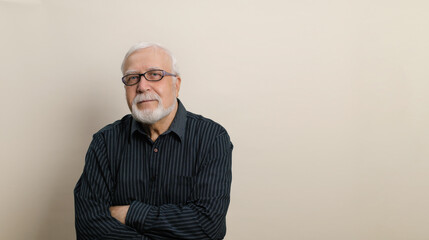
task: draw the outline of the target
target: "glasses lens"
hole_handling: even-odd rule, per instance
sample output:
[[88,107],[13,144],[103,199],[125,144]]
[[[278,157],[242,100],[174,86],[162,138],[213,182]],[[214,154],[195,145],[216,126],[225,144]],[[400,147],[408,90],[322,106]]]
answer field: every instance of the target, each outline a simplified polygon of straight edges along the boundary
[[161,70],[152,70],[147,72],[146,71],[145,77],[147,80],[152,81],[157,81],[161,79],[162,79],[163,75],[163,71]]
[[123,77],[123,82],[127,85],[132,85],[136,84],[139,80],[139,75],[133,74],[129,75],[127,75]]

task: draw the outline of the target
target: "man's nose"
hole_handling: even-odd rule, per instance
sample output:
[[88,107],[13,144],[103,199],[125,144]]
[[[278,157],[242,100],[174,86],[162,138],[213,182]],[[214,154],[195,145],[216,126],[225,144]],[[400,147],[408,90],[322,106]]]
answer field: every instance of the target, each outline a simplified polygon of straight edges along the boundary
[[140,80],[137,85],[137,91],[140,92],[144,92],[150,90],[151,86],[151,85],[150,81],[146,80],[144,76],[140,76]]

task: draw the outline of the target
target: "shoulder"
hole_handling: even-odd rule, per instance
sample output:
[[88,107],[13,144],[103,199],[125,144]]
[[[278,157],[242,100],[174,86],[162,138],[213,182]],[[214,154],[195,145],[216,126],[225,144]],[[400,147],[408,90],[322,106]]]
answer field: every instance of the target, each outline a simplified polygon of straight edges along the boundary
[[196,150],[200,153],[201,159],[209,159],[208,156],[216,156],[220,154],[231,154],[233,149],[233,145],[226,129],[220,124],[210,119],[197,114],[191,112],[187,112],[187,122],[186,126],[187,130],[187,140],[190,146],[194,146]]
[[118,137],[121,135],[125,135],[129,133],[129,128],[130,130],[132,117],[129,113],[128,115],[123,116],[123,118],[112,123],[107,125],[94,134],[94,138],[99,137],[105,137],[103,138],[110,137],[114,137],[112,138]]
[[130,115],[126,115],[121,119],[107,125],[94,134],[90,145],[90,149],[94,149],[96,151],[105,153],[109,156],[120,150],[125,143],[127,143],[127,139],[129,138],[130,129],[132,116]]
[[201,115],[197,114],[187,111],[187,130],[193,133],[200,135],[206,136],[211,138],[215,138],[219,136],[224,135],[228,136],[228,134],[225,128],[220,124],[211,119],[205,117]]

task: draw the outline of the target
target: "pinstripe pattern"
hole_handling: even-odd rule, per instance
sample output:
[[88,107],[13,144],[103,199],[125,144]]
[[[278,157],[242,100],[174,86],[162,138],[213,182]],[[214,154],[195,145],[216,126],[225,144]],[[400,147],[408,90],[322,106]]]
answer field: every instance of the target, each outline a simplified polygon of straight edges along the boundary
[[[95,134],[88,150],[82,175],[74,189],[77,239],[223,239],[226,232],[225,218],[230,198],[231,172],[231,155],[233,146],[225,129],[218,124],[204,117],[188,112],[178,99],[179,108],[170,128],[153,142],[147,134],[143,126],[139,124],[129,115],[105,127]],[[109,206],[130,205],[125,226],[109,215]]]

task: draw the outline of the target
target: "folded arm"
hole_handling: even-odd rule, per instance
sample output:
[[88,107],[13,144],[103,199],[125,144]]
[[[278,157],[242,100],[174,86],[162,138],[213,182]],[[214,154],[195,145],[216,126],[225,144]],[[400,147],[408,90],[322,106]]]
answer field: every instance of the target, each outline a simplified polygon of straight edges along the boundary
[[107,158],[105,146],[101,136],[95,134],[86,156],[85,168],[74,190],[75,208],[75,218],[76,236],[78,240],[101,239],[151,239],[140,234],[134,229],[121,223],[111,216],[109,209],[111,203],[110,190],[113,184],[111,178],[109,169],[106,159]]

